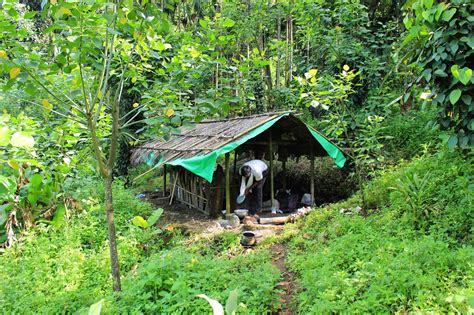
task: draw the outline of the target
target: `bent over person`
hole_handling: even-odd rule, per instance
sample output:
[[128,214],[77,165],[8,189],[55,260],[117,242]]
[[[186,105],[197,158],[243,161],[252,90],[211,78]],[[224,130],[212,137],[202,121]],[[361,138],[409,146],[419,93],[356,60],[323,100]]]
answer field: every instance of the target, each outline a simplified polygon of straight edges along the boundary
[[262,207],[263,199],[262,201],[263,188],[267,175],[268,171],[268,167],[263,161],[255,159],[247,162],[239,169],[239,173],[242,177],[242,181],[240,191],[240,195],[246,195],[248,199],[249,210],[250,214],[255,214],[262,211]]

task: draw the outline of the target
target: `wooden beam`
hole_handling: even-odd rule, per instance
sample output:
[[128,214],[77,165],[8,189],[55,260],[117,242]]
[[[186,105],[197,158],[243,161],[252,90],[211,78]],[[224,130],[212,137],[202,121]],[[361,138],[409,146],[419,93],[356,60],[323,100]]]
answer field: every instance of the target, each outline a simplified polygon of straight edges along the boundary
[[271,199],[271,206],[273,210],[274,202],[274,178],[273,159],[273,142],[271,129],[270,128],[269,135],[269,144],[270,164],[270,179]]
[[311,205],[314,205],[315,187],[314,184],[314,151],[313,146],[311,146],[310,165],[310,187],[311,201]]
[[231,213],[230,192],[230,168],[229,164],[230,160],[230,155],[231,154],[227,153],[225,155],[225,184],[226,204],[226,213],[229,214]]

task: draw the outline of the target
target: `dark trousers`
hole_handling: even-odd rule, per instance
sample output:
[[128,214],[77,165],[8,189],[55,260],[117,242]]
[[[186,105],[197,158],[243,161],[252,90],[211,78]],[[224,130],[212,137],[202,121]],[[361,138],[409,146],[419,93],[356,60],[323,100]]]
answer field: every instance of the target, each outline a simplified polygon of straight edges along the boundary
[[265,183],[267,177],[268,171],[264,171],[262,180],[252,189],[252,193],[249,194],[248,202],[249,210],[250,214],[253,214],[258,213],[262,211],[263,197],[263,187]]

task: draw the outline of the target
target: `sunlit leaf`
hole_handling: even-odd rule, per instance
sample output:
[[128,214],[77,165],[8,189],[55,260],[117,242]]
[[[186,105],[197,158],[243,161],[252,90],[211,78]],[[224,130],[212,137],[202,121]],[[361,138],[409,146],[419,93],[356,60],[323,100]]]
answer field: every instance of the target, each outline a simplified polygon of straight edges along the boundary
[[168,117],[174,116],[173,115],[175,111],[173,109],[169,108],[165,110],[165,115]]
[[132,221],[132,224],[138,227],[144,228],[144,229],[149,227],[149,225],[148,223],[143,217],[139,216],[135,216]]
[[58,11],[60,13],[66,15],[72,15],[71,11],[67,8],[63,7],[60,7]]
[[103,299],[102,299],[96,303],[91,305],[88,312],[88,315],[100,315],[101,313],[101,309],[103,304],[105,300]]
[[46,99],[43,99],[42,102],[43,107],[46,111],[50,112],[53,108],[53,107],[50,102]]
[[32,147],[36,143],[35,142],[33,137],[23,132],[17,132],[12,135],[12,136],[10,140],[10,144],[16,147]]
[[8,59],[6,58],[8,58],[7,52],[4,50],[0,50],[0,58]]
[[9,128],[5,126],[6,127],[0,127],[0,146],[6,146],[10,142],[11,134]]
[[19,67],[12,67],[14,68],[10,69],[9,75],[10,73],[10,79],[14,79],[15,78],[20,74],[21,70]]

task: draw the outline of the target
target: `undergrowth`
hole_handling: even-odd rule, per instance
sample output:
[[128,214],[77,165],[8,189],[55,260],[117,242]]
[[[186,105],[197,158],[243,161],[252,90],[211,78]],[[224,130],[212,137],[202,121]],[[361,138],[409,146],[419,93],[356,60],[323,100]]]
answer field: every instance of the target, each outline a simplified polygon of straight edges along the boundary
[[289,267],[298,274],[299,291],[294,302],[299,313],[329,313],[334,312],[363,313],[425,312],[442,313],[452,312],[465,313],[473,311],[474,289],[474,251],[472,240],[474,188],[472,178],[472,159],[463,159],[461,154],[453,152],[443,152],[433,155],[427,155],[404,164],[397,170],[386,172],[368,186],[365,193],[373,208],[369,218],[339,214],[341,208],[357,205],[360,201],[357,196],[341,204],[331,205],[313,212],[298,227],[300,232],[290,241]]
[[23,233],[14,247],[5,250],[0,256],[0,303],[2,312],[20,314],[38,313],[49,314],[84,312],[92,304],[104,298],[105,302],[103,311],[107,313],[204,313],[210,310],[207,302],[195,296],[202,293],[224,303],[230,291],[237,288],[239,299],[239,313],[262,313],[276,308],[278,298],[273,289],[280,278],[278,270],[272,266],[269,252],[263,250],[243,256],[236,255],[240,246],[238,236],[231,232],[224,232],[208,240],[188,245],[178,230],[141,229],[130,222],[136,214],[147,218],[154,210],[149,204],[136,198],[118,182],[114,188],[114,203],[121,271],[123,282],[123,292],[112,295],[106,225],[100,184],[94,181],[86,183],[77,182],[67,186],[69,192],[83,205],[69,214],[70,218],[61,227],[41,226]]

